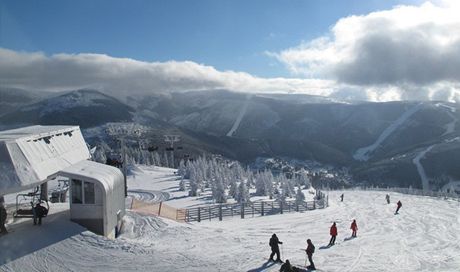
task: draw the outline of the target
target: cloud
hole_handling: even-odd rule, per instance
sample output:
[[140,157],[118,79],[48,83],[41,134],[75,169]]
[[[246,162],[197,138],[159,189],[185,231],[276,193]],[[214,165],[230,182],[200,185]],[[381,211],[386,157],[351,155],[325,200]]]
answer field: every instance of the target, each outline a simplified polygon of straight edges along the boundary
[[58,54],[47,56],[42,53],[17,52],[12,50],[0,48],[0,79],[3,87],[13,87],[34,90],[59,91],[92,88],[118,95],[176,92],[198,90],[226,89],[244,92],[286,92],[305,93],[317,95],[328,95],[333,91],[334,83],[328,80],[308,79],[273,78],[262,78],[253,76],[247,73],[230,71],[219,71],[212,67],[190,61],[146,62],[125,58],[116,58],[101,54]]
[[310,78],[319,78],[331,80],[336,80],[339,84],[359,87],[372,98],[372,93],[384,100],[391,97],[405,99],[430,99],[449,98],[453,100],[459,100],[460,87],[460,11],[460,4],[456,1],[438,1],[436,2],[427,2],[419,6],[398,6],[389,10],[373,12],[362,16],[351,16],[338,20],[326,35],[280,52],[269,54],[284,64],[295,75]]

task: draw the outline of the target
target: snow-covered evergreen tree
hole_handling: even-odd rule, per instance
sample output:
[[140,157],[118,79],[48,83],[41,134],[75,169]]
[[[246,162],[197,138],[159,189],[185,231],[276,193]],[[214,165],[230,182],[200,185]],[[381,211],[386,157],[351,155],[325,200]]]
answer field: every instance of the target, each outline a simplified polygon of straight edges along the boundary
[[226,203],[227,199],[227,195],[226,195],[224,186],[222,180],[218,179],[213,184],[212,189],[213,187],[213,192],[212,192],[214,200],[217,202],[215,203]]
[[185,164],[183,160],[181,160],[179,164],[178,171],[177,169],[177,174],[183,178],[185,176],[186,170]]
[[186,186],[184,178],[182,177],[180,182],[179,185],[179,189],[180,191],[184,191],[186,190]]
[[250,202],[250,197],[248,189],[246,186],[247,185],[243,182],[240,182],[240,183],[238,186],[237,194],[236,199],[238,203]]
[[301,187],[298,187],[298,189],[296,195],[296,202],[298,205],[302,204],[305,200],[305,196],[301,189]]
[[238,187],[236,181],[233,179],[230,184],[229,195],[236,200],[237,199],[237,195]]
[[266,180],[265,182],[266,176],[265,177],[264,173],[258,173],[255,178],[255,183],[256,193],[254,193],[258,196],[265,196],[267,195],[266,186]]

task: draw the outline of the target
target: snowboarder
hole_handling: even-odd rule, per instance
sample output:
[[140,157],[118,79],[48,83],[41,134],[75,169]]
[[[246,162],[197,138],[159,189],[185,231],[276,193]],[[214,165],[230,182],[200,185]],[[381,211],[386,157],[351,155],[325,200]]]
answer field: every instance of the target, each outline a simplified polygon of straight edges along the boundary
[[315,270],[316,270],[314,263],[312,259],[312,256],[315,251],[315,247],[309,238],[308,240],[307,238],[307,246],[306,250],[305,250],[308,257],[308,258],[310,265],[306,267],[308,268],[306,269]]
[[344,194],[342,193],[340,197],[341,198],[341,202],[343,202]]
[[41,225],[42,221],[42,218],[46,216],[48,212],[48,210],[44,207],[39,204],[41,203],[37,203],[35,207],[33,209],[33,219],[34,225],[37,225],[37,218],[38,220],[38,225]]
[[282,272],[293,272],[294,270],[294,269],[291,265],[289,261],[289,260],[286,259],[285,263],[282,265],[279,271]]
[[357,237],[356,234],[358,229],[357,225],[356,220],[353,220],[353,221],[350,228],[352,231],[352,237]]
[[397,202],[397,208],[395,212],[395,214],[398,214],[399,210],[402,206],[402,204],[400,200]]
[[[280,252],[278,243],[279,244],[283,244],[278,238],[276,235],[277,234],[273,234],[269,242],[269,244],[271,248],[271,254],[269,260],[276,262],[282,262],[280,258]],[[273,258],[276,253],[277,257],[276,261],[274,260],[273,259]]]
[[390,204],[390,195],[388,194],[386,194],[386,198],[387,204]]
[[336,222],[334,222],[332,226],[330,228],[330,232],[331,238],[329,244],[329,246],[331,246],[335,244],[336,237],[337,235],[337,231]]
[[3,235],[8,233],[7,229],[6,229],[5,225],[7,217],[7,212],[5,207],[4,206],[4,202],[3,197],[0,197],[0,235]]

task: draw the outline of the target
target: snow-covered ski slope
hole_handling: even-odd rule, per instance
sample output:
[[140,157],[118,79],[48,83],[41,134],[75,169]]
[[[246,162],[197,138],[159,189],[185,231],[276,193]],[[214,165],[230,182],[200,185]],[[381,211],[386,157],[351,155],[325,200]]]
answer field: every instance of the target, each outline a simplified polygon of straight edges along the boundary
[[406,122],[410,117],[421,109],[423,105],[421,102],[406,111],[396,120],[389,126],[384,130],[374,143],[368,146],[357,149],[353,155],[355,160],[363,161],[367,161],[371,158],[373,153],[389,136]]
[[[44,225],[40,227],[32,226],[30,219],[9,227],[15,231],[0,238],[0,271],[279,271],[279,265],[267,266],[265,261],[270,253],[268,242],[271,235],[275,232],[284,243],[281,247],[283,259],[288,258],[295,264],[304,264],[305,254],[300,249],[305,247],[307,238],[311,238],[316,247],[314,258],[317,267],[324,271],[460,271],[460,204],[456,201],[390,193],[392,201],[402,200],[403,206],[399,215],[394,215],[395,204],[386,205],[384,192],[358,191],[346,191],[343,204],[337,200],[342,192],[330,192],[330,207],[322,210],[252,218],[185,224],[137,214],[129,212],[126,217],[125,229],[122,238],[111,240],[93,234],[70,222],[62,204],[51,210],[57,212],[44,219]],[[336,246],[322,249],[329,241],[329,227],[333,221],[337,222],[339,233]],[[358,238],[349,239],[351,232],[349,228],[352,219],[356,219],[358,224]]]
[[246,100],[239,113],[232,127],[228,133],[227,132],[226,136],[232,137],[235,132],[238,128],[243,118],[246,113],[252,95],[248,94]]

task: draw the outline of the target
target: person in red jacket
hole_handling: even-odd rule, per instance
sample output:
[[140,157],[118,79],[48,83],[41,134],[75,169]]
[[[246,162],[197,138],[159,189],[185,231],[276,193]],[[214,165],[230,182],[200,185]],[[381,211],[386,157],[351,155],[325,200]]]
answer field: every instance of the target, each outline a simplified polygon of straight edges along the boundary
[[331,246],[335,244],[336,237],[337,235],[337,231],[336,222],[334,222],[330,229],[330,233],[331,237],[329,244],[329,246]]
[[357,226],[356,220],[353,220],[353,221],[350,228],[352,231],[352,237],[357,237],[356,234],[358,229]]

